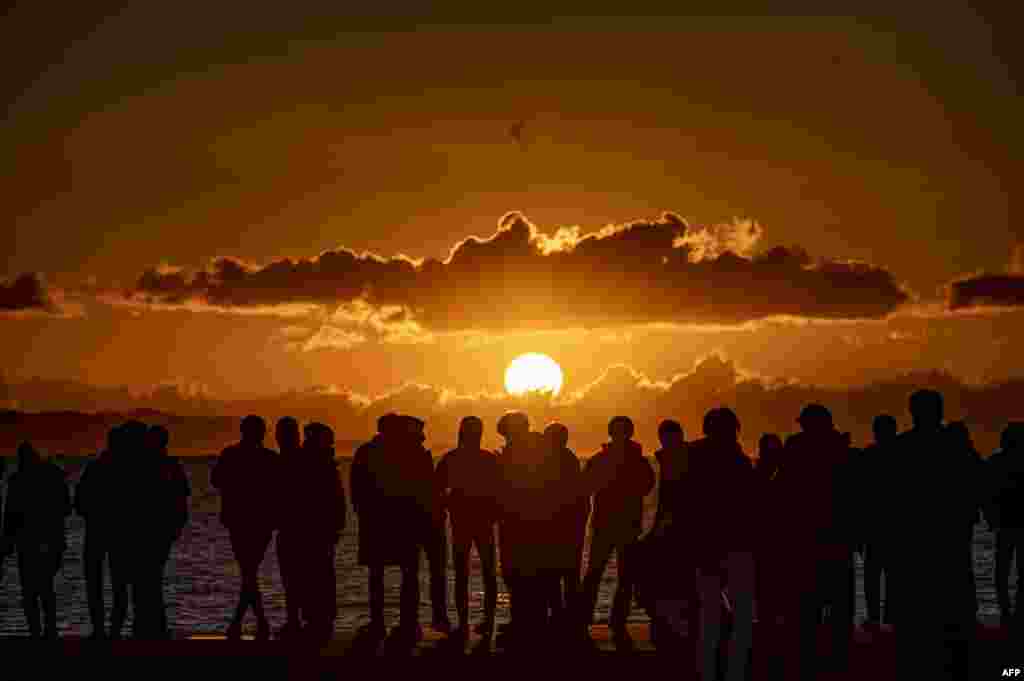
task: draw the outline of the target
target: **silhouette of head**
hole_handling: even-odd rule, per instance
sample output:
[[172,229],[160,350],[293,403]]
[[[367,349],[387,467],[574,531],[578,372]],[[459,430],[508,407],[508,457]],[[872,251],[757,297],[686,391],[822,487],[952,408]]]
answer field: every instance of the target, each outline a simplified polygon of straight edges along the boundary
[[685,441],[684,431],[680,423],[674,420],[663,420],[659,425],[658,432],[659,440],[663,448],[669,449],[681,446]]
[[266,434],[266,424],[263,418],[255,415],[248,415],[242,419],[240,429],[243,441],[248,443],[257,444],[262,444]]
[[306,425],[303,430],[305,441],[307,445],[312,447],[319,451],[331,450],[334,446],[334,433],[332,429],[325,424],[318,422],[313,422]]
[[772,433],[765,433],[760,438],[758,444],[758,451],[759,459],[766,461],[773,461],[777,460],[783,449],[783,443],[779,435]]
[[941,424],[944,416],[943,411],[943,400],[941,394],[934,390],[925,389],[914,392],[909,399],[909,408],[915,428],[932,429],[938,428]]
[[566,448],[569,438],[569,429],[563,424],[555,422],[548,425],[545,429],[543,434],[550,447],[559,450]]
[[393,412],[385,414],[378,418],[377,423],[378,432],[382,435],[394,435],[399,431],[401,423],[401,419],[399,415]]
[[298,422],[295,418],[288,416],[278,419],[275,430],[275,438],[279,448],[282,452],[289,451],[294,451],[300,448],[301,444],[300,430]]
[[1001,434],[1000,445],[1001,449],[1005,451],[1011,451],[1020,450],[1024,445],[1024,421],[1013,421],[1008,423]]
[[460,447],[479,449],[482,440],[483,432],[483,423],[481,419],[475,416],[467,416],[461,420],[458,435],[458,443]]
[[425,427],[425,422],[418,418],[408,415],[399,415],[400,423],[400,428],[403,438],[409,442],[418,445],[423,443],[426,439],[424,431]]
[[896,419],[892,416],[888,414],[880,414],[873,419],[872,428],[874,436],[875,442],[881,444],[886,444],[890,442],[897,436],[898,430],[898,424]]
[[818,432],[829,431],[833,429],[833,421],[831,412],[824,406],[816,403],[805,406],[802,410],[797,420],[801,427],[806,432]]
[[623,442],[631,439],[634,433],[634,424],[630,418],[623,416],[616,416],[609,422],[608,429],[608,434],[613,442]]
[[130,420],[122,425],[123,446],[134,455],[142,451],[146,446],[147,435],[149,430],[145,423],[135,420]]
[[19,468],[23,469],[39,463],[43,460],[31,443],[26,441],[21,443],[17,450],[17,456]]
[[153,451],[157,453],[166,453],[169,443],[169,432],[167,428],[161,425],[152,425],[147,432],[148,447]]
[[727,407],[720,407],[709,410],[703,419],[703,432],[709,439],[736,442],[740,430],[740,423],[735,413]]
[[500,419],[497,424],[497,432],[508,441],[518,440],[524,438],[529,432],[529,420],[526,414],[516,411],[505,413]]

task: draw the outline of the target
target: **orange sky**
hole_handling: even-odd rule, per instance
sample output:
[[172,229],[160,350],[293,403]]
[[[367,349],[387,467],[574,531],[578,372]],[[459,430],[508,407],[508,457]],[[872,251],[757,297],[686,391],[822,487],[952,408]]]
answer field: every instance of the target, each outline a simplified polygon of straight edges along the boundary
[[[245,15],[186,4],[172,9],[126,10],[103,17],[75,9],[59,29],[39,10],[21,7],[5,23],[5,43],[20,51],[7,122],[0,134],[0,172],[13,192],[5,199],[0,278],[36,272],[62,297],[63,312],[0,313],[0,366],[10,381],[35,376],[142,389],[163,382],[198,383],[220,397],[267,394],[325,384],[376,396],[411,380],[461,393],[500,391],[504,368],[519,352],[545,351],[564,367],[567,390],[579,390],[619,362],[664,381],[716,350],[753,375],[815,383],[861,385],[902,371],[944,369],[968,381],[992,381],[1020,375],[1024,365],[1009,352],[1024,332],[1021,315],[1011,310],[957,313],[944,309],[942,286],[966,274],[1014,270],[1014,247],[1024,239],[1010,217],[1010,182],[1020,157],[1013,132],[1021,111],[1016,82],[993,19],[954,9],[884,20],[823,18],[543,18],[522,8],[523,16],[471,17],[461,12],[407,20],[369,13],[346,17],[251,7]],[[875,318],[762,320],[724,327],[702,316],[725,305],[721,287],[703,296],[701,317],[685,325],[658,312],[641,324],[627,323],[617,308],[599,328],[581,329],[555,318],[544,333],[485,329],[479,313],[542,301],[518,269],[505,300],[492,289],[477,311],[464,310],[475,291],[466,281],[426,307],[465,317],[460,329],[440,328],[412,314],[414,325],[396,326],[335,314],[332,305],[301,317],[218,312],[109,305],[111,293],[137,289],[141,274],[162,263],[192,273],[224,255],[260,268],[282,258],[311,259],[336,249],[445,260],[464,238],[495,236],[507,211],[518,211],[544,235],[575,224],[581,235],[674,211],[696,235],[703,226],[724,246],[734,245],[716,225],[749,216],[764,229],[742,255],[754,259],[779,244],[828,262],[862,261],[890,275],[912,298]],[[603,254],[591,290],[621,291],[625,307],[633,290],[609,285],[617,266]],[[734,279],[755,318],[767,288]],[[509,264],[502,254],[488,262],[488,277]],[[636,257],[624,250],[621,268],[635,274]],[[523,146],[507,130],[525,118]],[[680,293],[680,309],[695,304]]]

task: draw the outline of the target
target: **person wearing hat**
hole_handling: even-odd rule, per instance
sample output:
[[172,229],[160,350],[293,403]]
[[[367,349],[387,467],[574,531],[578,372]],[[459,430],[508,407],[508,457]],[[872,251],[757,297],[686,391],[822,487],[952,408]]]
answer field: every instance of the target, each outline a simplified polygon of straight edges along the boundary
[[852,505],[853,464],[847,435],[835,429],[831,412],[821,404],[809,404],[802,409],[797,420],[802,431],[787,438],[784,447],[784,463],[776,477],[782,509],[783,554],[793,558],[794,562],[787,575],[788,583],[777,587],[783,589],[787,624],[796,621],[795,658],[790,659],[804,675],[813,674],[816,663],[816,637],[823,610],[828,607],[832,636],[832,665],[841,668],[847,664],[853,629],[853,606],[850,587],[853,542]]

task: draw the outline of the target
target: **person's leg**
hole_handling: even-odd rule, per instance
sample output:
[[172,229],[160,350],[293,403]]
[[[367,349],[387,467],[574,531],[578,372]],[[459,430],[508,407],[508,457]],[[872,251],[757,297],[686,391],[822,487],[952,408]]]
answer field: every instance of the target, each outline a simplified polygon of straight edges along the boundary
[[1001,620],[1004,624],[1008,622],[1012,613],[1010,604],[1009,587],[1009,575],[1014,545],[1012,541],[1011,532],[1007,529],[1001,528],[997,530],[996,545],[995,585]]
[[370,565],[368,570],[369,592],[370,625],[384,626],[384,568],[382,564],[377,565]]
[[627,620],[630,613],[635,589],[631,563],[630,548],[628,544],[620,543],[615,546],[617,569],[617,582],[610,619],[610,628],[619,642],[628,643],[629,637],[626,627]]
[[595,528],[591,537],[591,543],[586,574],[583,585],[583,596],[580,600],[583,609],[580,615],[580,619],[584,626],[592,625],[594,611],[597,602],[600,585],[606,565],[614,546],[610,534]]
[[470,624],[468,601],[469,601],[469,582],[471,541],[467,541],[457,534],[453,542],[453,556],[455,576],[455,601],[458,625],[464,632],[468,633]]
[[698,649],[696,657],[699,661],[699,672],[703,681],[718,681],[718,651],[721,633],[721,595],[722,581],[720,575],[714,572],[698,571],[697,578],[697,587],[700,603],[701,624],[699,636],[695,638]]
[[276,546],[278,559],[279,571],[284,592],[286,609],[286,622],[283,629],[288,633],[294,633],[301,629],[299,585],[295,578],[294,572],[296,568],[293,545],[295,540],[288,531],[279,531],[276,538]]
[[753,632],[753,595],[755,580],[755,568],[753,556],[745,551],[729,554],[727,566],[729,591],[733,606],[733,627],[729,648],[728,677],[729,681],[741,681],[745,679],[752,642]]
[[55,589],[55,579],[63,563],[63,547],[58,547],[43,558],[45,563],[41,566],[46,572],[41,571],[40,600],[44,616],[44,637],[51,639],[57,639],[57,601]]
[[87,600],[93,638],[104,638],[106,634],[106,617],[104,597],[104,561],[107,551],[107,538],[101,535],[99,527],[94,524],[86,526],[85,537],[85,544],[83,552],[83,569],[86,586]]
[[496,546],[492,529],[488,529],[477,533],[474,539],[480,561],[484,589],[483,618],[483,627],[482,634],[486,637],[493,633],[496,612],[498,591],[496,566],[497,562]]
[[125,548],[120,546],[112,549],[109,554],[109,561],[113,595],[111,617],[111,626],[110,637],[116,640],[122,637],[129,606],[129,589],[131,584],[132,556]]
[[310,556],[308,600],[304,600],[302,604],[303,611],[308,613],[309,627],[316,643],[325,645],[334,634],[334,624],[337,617],[337,595],[335,565],[335,544],[331,542],[313,548]]
[[420,552],[417,546],[414,556],[407,559],[401,567],[402,577],[400,599],[400,628],[409,631],[416,629],[418,624],[420,597],[419,571],[420,561]]
[[159,549],[154,566],[153,582],[152,587],[153,591],[154,619],[155,634],[161,639],[170,638],[170,629],[167,614],[167,607],[164,595],[164,583],[167,565],[170,561],[173,547],[173,541],[167,540],[159,544]]
[[447,529],[443,526],[435,526],[431,528],[427,553],[430,577],[430,586],[432,617],[432,624],[435,629],[447,631],[450,627],[447,609],[447,593],[448,589],[447,570]]
[[879,546],[873,542],[866,545],[864,556],[864,586],[867,614],[867,622],[873,625],[879,624],[881,620],[881,599],[880,595],[881,577],[883,569]]
[[21,603],[31,638],[42,638],[42,627],[39,608],[39,591],[38,558],[32,550],[19,546],[17,550],[18,554],[18,569],[21,586]]

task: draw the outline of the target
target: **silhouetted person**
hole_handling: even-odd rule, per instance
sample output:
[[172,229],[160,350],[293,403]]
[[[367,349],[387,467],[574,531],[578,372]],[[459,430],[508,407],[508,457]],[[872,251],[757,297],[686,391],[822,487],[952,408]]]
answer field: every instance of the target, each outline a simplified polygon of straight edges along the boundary
[[433,457],[431,452],[425,449],[424,443],[426,439],[424,432],[425,424],[422,420],[409,416],[407,422],[413,430],[412,438],[416,441],[412,446],[418,452],[418,458],[428,459],[431,464],[431,474],[430,520],[423,542],[423,547],[428,562],[432,623],[431,628],[436,632],[450,633],[451,627],[447,611],[447,568],[448,546],[447,526],[443,492],[433,483]]
[[150,499],[154,504],[154,514],[152,518],[152,535],[145,540],[153,552],[145,564],[140,586],[144,591],[145,604],[152,609],[153,636],[159,638],[168,638],[170,634],[166,613],[163,588],[164,575],[173,545],[178,539],[188,521],[189,513],[188,501],[191,494],[191,488],[185,471],[179,460],[168,454],[169,432],[164,426],[154,425],[148,431],[147,454],[156,470],[158,481],[154,486],[156,494]]
[[453,555],[455,567],[455,597],[459,628],[453,633],[453,637],[464,640],[468,639],[470,622],[469,602],[470,551],[475,544],[479,558],[484,585],[483,625],[480,630],[485,639],[490,639],[494,630],[497,596],[495,527],[498,511],[495,498],[498,482],[498,463],[494,454],[481,448],[483,424],[479,418],[470,415],[460,422],[457,448],[446,453],[439,463],[435,472],[435,487],[441,495],[441,502],[451,522]]
[[737,681],[745,678],[752,638],[754,574],[753,552],[755,545],[744,509],[747,503],[756,497],[757,486],[753,466],[739,443],[740,422],[731,409],[721,407],[710,410],[704,417],[703,426],[704,437],[688,444],[689,454],[687,517],[697,519],[689,529],[697,568],[697,589],[700,601],[701,625],[698,639],[700,670],[705,681],[717,679],[719,664],[718,653],[722,627],[721,592],[727,584],[733,603],[733,626],[726,679]]
[[17,450],[18,470],[9,480],[3,527],[3,553],[4,559],[12,550],[18,553],[18,569],[22,593],[22,604],[30,634],[34,638],[57,639],[57,609],[54,579],[61,566],[66,545],[65,518],[72,512],[71,500],[63,470],[53,463],[44,461],[30,443],[24,442]]
[[74,506],[76,512],[85,521],[85,538],[83,554],[83,568],[91,627],[91,638],[96,641],[106,638],[106,612],[104,594],[104,565],[110,556],[111,544],[111,515],[117,511],[112,502],[113,493],[110,489],[114,452],[123,447],[122,427],[118,425],[109,430],[106,447],[94,460],[87,464],[75,488]]
[[337,613],[335,558],[337,544],[345,528],[347,504],[335,456],[333,430],[324,424],[315,422],[304,427],[304,442],[300,451],[291,453],[282,463],[283,479],[288,489],[301,496],[301,503],[288,504],[283,510],[279,535],[284,535],[280,542],[287,547],[286,557],[293,562],[286,569],[292,577],[290,598],[296,605],[305,637],[317,644],[324,644],[332,637]]
[[974,538],[975,524],[980,522],[984,495],[984,462],[974,445],[967,425],[962,421],[956,421],[948,424],[946,428],[953,450],[952,455],[966,458],[969,477],[961,481],[973,493],[966,500],[961,526],[961,551],[963,567],[963,577],[961,581],[961,588],[963,595],[963,616],[965,626],[969,628],[975,626],[978,607],[976,585],[974,553]]
[[353,506],[359,517],[359,562],[369,568],[370,623],[361,629],[360,634],[375,640],[382,639],[386,632],[383,616],[384,572],[386,566],[399,566],[402,572],[399,625],[391,634],[391,642],[401,645],[414,645],[423,635],[418,623],[420,594],[418,575],[421,550],[432,521],[433,465],[429,454],[422,446],[422,431],[418,419],[388,413],[378,419],[378,435],[357,450],[353,463],[351,477]]
[[152,557],[152,512],[153,496],[157,487],[147,448],[148,427],[140,421],[131,420],[121,424],[121,446],[113,450],[112,463],[103,493],[117,498],[118,507],[110,510],[108,532],[110,540],[110,568],[113,598],[109,638],[119,640],[122,636],[129,609],[133,611],[133,637],[141,640],[153,634],[154,621],[152,608],[148,608],[146,584],[139,585],[146,573],[145,566]]
[[221,492],[221,521],[228,530],[233,551],[241,572],[242,582],[239,601],[227,633],[229,639],[240,639],[245,615],[251,607],[257,619],[257,640],[268,640],[271,632],[265,613],[258,578],[260,568],[277,522],[278,477],[280,468],[278,455],[263,446],[267,426],[261,417],[250,415],[243,419],[241,425],[241,442],[226,448],[217,460],[211,476],[211,484]]
[[556,470],[558,493],[563,500],[558,509],[557,517],[552,519],[558,526],[561,539],[558,562],[563,564],[553,588],[551,608],[554,621],[565,630],[574,628],[574,617],[580,606],[582,556],[585,540],[589,506],[587,497],[579,492],[582,488],[581,468],[579,460],[573,451],[568,448],[569,429],[561,423],[551,423],[544,429],[545,453],[552,459],[549,463]]
[[784,462],[778,474],[780,501],[784,505],[785,543],[783,554],[793,559],[785,595],[787,612],[797,625],[800,676],[807,678],[814,673],[816,664],[829,664],[824,660],[816,660],[816,639],[818,627],[826,610],[832,636],[831,664],[841,668],[847,665],[853,630],[852,553],[854,534],[851,504],[855,471],[848,435],[835,430],[830,410],[817,403],[803,408],[798,419],[802,431],[786,439],[784,454]]
[[964,642],[962,598],[949,596],[950,590],[957,591],[963,581],[963,534],[964,518],[973,502],[974,492],[970,483],[974,467],[968,457],[957,451],[954,440],[943,427],[943,399],[937,391],[919,390],[910,396],[909,405],[914,427],[898,436],[894,445],[899,463],[899,494],[894,522],[901,530],[893,571],[900,599],[895,624],[900,675],[941,677],[950,670],[950,655],[962,655]]
[[661,447],[655,454],[659,469],[658,506],[651,531],[641,539],[633,554],[632,568],[634,572],[638,599],[651,618],[650,631],[651,640],[659,650],[680,649],[683,622],[692,633],[695,622],[695,599],[693,554],[689,547],[693,538],[687,534],[687,483],[689,464],[689,453],[682,426],[675,420],[664,420],[659,425],[658,434]]
[[865,450],[861,458],[859,480],[860,494],[866,502],[857,505],[863,530],[864,582],[864,597],[867,602],[868,616],[866,626],[877,627],[882,621],[881,585],[882,575],[885,572],[885,619],[891,625],[893,620],[894,587],[892,579],[892,563],[896,544],[899,540],[898,527],[893,521],[897,491],[894,485],[895,452],[893,446],[900,429],[895,417],[888,414],[878,414],[870,425],[876,439]]
[[643,498],[654,488],[655,478],[653,469],[643,456],[640,444],[631,439],[635,430],[632,421],[626,417],[618,416],[609,421],[608,431],[611,441],[588,461],[584,470],[585,487],[594,494],[591,518],[591,539],[588,567],[583,586],[583,620],[586,625],[591,623],[600,584],[606,564],[612,553],[616,554],[618,579],[609,624],[617,646],[629,646],[631,642],[626,627],[626,621],[630,610],[634,587],[628,564],[627,547],[637,540],[643,529]]
[[300,573],[302,525],[301,518],[293,518],[299,506],[298,500],[305,497],[303,488],[293,483],[290,473],[296,468],[301,469],[305,460],[302,456],[302,438],[298,421],[292,417],[283,417],[276,423],[275,436],[281,460],[283,474],[289,478],[281,515],[280,527],[277,534],[276,543],[281,580],[285,593],[286,621],[279,633],[280,638],[293,638],[302,633],[301,591],[303,587],[299,577]]
[[[985,464],[987,481],[988,503],[985,510],[987,521],[996,534],[996,551],[995,584],[1002,626],[1024,626],[1024,612],[1021,607],[1024,578],[1024,474],[1024,422],[1010,422],[1001,435],[1000,450],[992,455]],[[1017,572],[1017,603],[1012,608],[1008,585],[1011,564],[1016,554]]]

